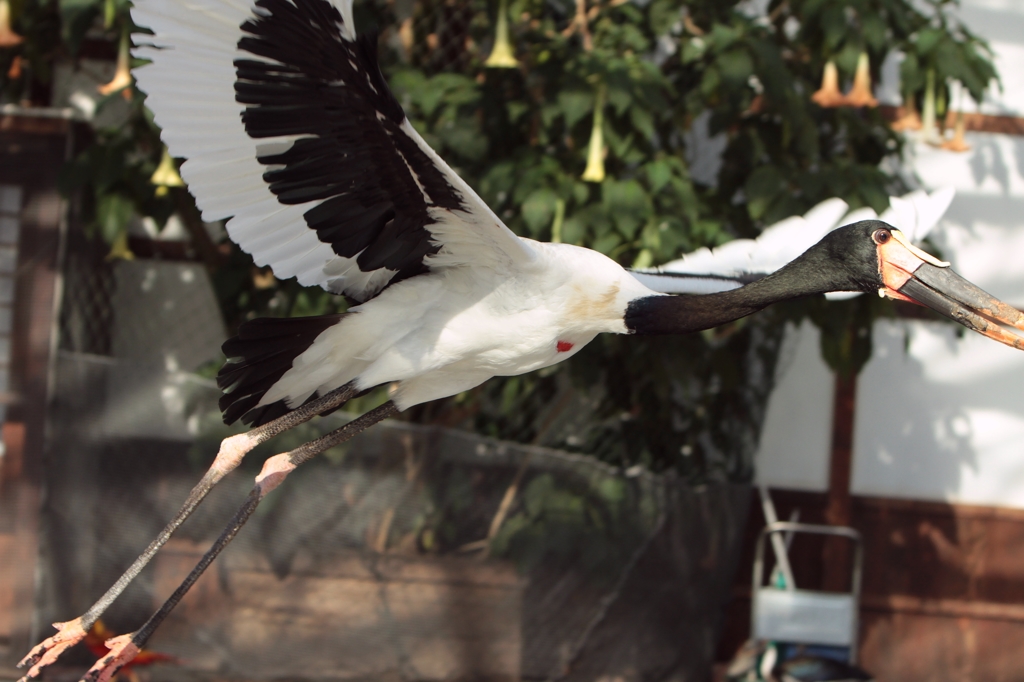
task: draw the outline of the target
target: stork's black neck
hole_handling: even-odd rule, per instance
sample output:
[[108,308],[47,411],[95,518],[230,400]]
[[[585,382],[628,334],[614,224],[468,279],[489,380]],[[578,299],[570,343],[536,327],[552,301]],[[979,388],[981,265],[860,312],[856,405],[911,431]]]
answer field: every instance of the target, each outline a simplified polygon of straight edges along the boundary
[[876,249],[870,238],[870,231],[875,228],[876,221],[866,221],[834,231],[782,269],[755,282],[730,291],[705,295],[675,296],[651,296],[635,299],[628,304],[624,320],[628,330],[638,334],[680,334],[712,328],[751,314],[777,302],[834,291],[876,291],[882,286]]

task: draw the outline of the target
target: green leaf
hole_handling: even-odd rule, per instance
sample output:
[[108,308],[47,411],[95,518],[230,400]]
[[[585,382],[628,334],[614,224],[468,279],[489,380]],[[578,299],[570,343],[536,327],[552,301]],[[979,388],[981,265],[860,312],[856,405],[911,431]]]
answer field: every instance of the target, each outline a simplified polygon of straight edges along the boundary
[[628,88],[622,87],[614,87],[609,85],[607,89],[607,96],[608,102],[612,105],[615,110],[616,115],[622,115],[630,106],[633,100],[632,96]]
[[520,119],[529,111],[529,107],[525,102],[512,101],[507,103],[506,108],[507,114],[510,122],[514,124],[520,121]]
[[845,14],[845,7],[840,3],[831,2],[824,5],[821,17],[821,26],[824,33],[826,46],[829,53],[835,53],[840,45],[844,42],[849,32]]
[[112,244],[122,232],[126,230],[129,222],[134,214],[134,207],[132,201],[127,197],[119,193],[109,193],[100,195],[97,199],[96,220],[100,235],[107,243]]
[[645,248],[641,250],[630,266],[635,269],[643,269],[651,267],[654,262],[653,254],[650,249]]
[[700,37],[693,37],[688,40],[684,39],[682,42],[682,48],[680,51],[680,56],[681,62],[685,65],[690,64],[702,58],[707,50],[707,43]]
[[675,23],[680,21],[680,8],[677,0],[653,0],[649,6],[648,15],[648,23],[652,33],[656,36],[661,36],[667,34]]
[[558,93],[558,106],[564,117],[566,128],[570,129],[583,118],[592,112],[594,101],[594,95],[592,90],[567,90]]
[[919,32],[914,43],[919,53],[923,55],[928,55],[940,42],[945,37],[945,32],[937,28],[926,28]]
[[727,87],[734,88],[746,85],[754,70],[753,60],[745,49],[735,48],[727,51],[720,55],[716,61],[722,79]]
[[551,223],[558,197],[556,193],[548,188],[541,188],[531,193],[521,207],[521,214],[531,233],[534,237],[538,237]]
[[650,213],[650,200],[640,183],[635,180],[618,181],[609,179],[602,184],[602,201],[619,231],[625,235],[633,234],[639,225],[645,222]]
[[481,134],[475,120],[459,120],[442,127],[438,132],[438,136],[442,139],[446,147],[467,159],[477,161],[485,157],[488,147],[488,139]]
[[603,254],[611,256],[612,252],[622,243],[622,239],[620,235],[614,231],[609,231],[595,239],[592,245],[593,249]]
[[868,45],[873,52],[882,53],[887,51],[887,46],[891,38],[891,32],[886,24],[882,15],[871,12],[861,14],[862,33]]
[[70,55],[77,55],[81,43],[97,16],[102,12],[104,0],[59,0],[59,8],[62,27],[61,31],[63,39],[68,44]]
[[576,214],[564,220],[562,228],[562,242],[565,243],[580,245],[582,244],[586,233],[587,225],[582,215]]
[[752,173],[746,183],[744,188],[747,199],[747,209],[750,217],[756,220],[763,218],[768,209],[780,194],[786,191],[786,182],[780,170],[773,166],[767,165],[759,168]]
[[655,135],[655,130],[653,116],[649,110],[639,105],[629,108],[629,117],[634,128],[648,141],[652,141]]
[[673,174],[669,163],[663,159],[659,159],[650,162],[644,165],[644,170],[648,179],[652,193],[658,193],[668,182]]
[[718,50],[724,50],[731,46],[740,37],[741,33],[739,27],[716,22],[712,27],[711,31],[708,38]]
[[556,486],[554,478],[551,474],[542,474],[531,481],[527,486],[523,494],[523,501],[525,509],[530,516],[535,518],[540,516],[546,505],[547,499],[556,492]]

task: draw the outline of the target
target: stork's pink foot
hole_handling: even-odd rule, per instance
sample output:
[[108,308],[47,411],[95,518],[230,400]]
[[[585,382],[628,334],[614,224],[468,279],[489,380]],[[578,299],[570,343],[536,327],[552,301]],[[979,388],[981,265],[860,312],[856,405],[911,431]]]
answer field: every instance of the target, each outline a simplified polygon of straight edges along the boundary
[[110,649],[109,653],[96,662],[85,675],[80,682],[109,682],[118,672],[124,666],[131,661],[138,655],[140,648],[131,642],[134,632],[109,639],[104,644]]
[[26,675],[18,682],[26,682],[38,678],[43,669],[56,661],[63,652],[85,638],[86,634],[80,617],[71,621],[53,624],[58,632],[32,649],[28,655],[19,662],[18,667],[31,666]]

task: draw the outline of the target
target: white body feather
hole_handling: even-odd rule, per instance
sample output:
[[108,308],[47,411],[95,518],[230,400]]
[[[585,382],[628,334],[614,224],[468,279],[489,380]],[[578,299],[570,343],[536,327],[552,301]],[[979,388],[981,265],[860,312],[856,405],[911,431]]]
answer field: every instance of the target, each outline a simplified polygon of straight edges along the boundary
[[[539,266],[523,269],[455,268],[397,283],[320,335],[260,402],[266,405],[282,398],[297,405],[316,390],[322,393],[354,379],[360,389],[391,382],[400,382],[391,396],[400,409],[467,390],[492,377],[516,375],[544,367],[568,358],[602,332],[626,333],[623,316],[630,300],[656,294],[636,281],[617,263],[594,251],[570,245],[527,242],[537,249]],[[559,351],[559,343],[572,345],[568,350]]]

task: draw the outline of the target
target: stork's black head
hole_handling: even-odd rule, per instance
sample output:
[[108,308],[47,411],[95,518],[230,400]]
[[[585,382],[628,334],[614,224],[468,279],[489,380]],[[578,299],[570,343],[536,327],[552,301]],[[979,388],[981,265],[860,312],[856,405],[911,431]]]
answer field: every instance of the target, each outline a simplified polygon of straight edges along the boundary
[[734,290],[702,296],[678,297],[653,296],[635,300],[628,305],[624,322],[633,333],[652,334],[680,333],[713,327],[749,314],[777,302],[797,297],[836,291],[858,291],[925,305],[969,328],[1015,348],[1024,349],[1024,339],[1001,326],[1006,325],[1024,331],[1024,314],[988,294],[950,270],[949,264],[938,260],[912,244],[901,231],[881,221],[868,219],[833,231],[789,264],[767,277]]
[[[795,270],[810,280],[805,284],[816,292],[841,291],[858,291],[874,294],[887,287],[886,277],[894,265],[910,268],[911,273],[922,263],[930,263],[938,267],[948,266],[913,246],[902,232],[879,220],[865,220],[834,230],[779,273],[784,280],[793,277],[791,272],[783,274],[787,270]],[[891,277],[892,291],[898,291],[903,282]]]
[[777,274],[781,275],[787,269],[825,280],[811,284],[818,291],[861,291],[926,306],[969,328],[1015,348],[1024,349],[1024,339],[1000,326],[1004,324],[1024,331],[1024,314],[993,297],[952,271],[948,263],[940,261],[912,244],[901,231],[881,221],[869,220],[845,226],[834,231]]

